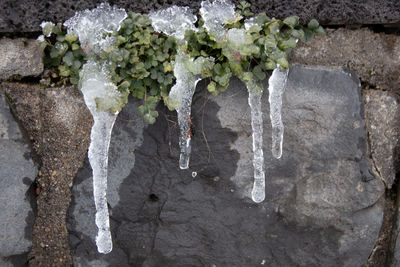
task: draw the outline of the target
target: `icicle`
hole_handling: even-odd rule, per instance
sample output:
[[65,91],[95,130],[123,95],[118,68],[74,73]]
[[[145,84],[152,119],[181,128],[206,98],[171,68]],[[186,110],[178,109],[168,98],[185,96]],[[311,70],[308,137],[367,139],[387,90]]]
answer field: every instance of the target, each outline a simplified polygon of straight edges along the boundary
[[[173,107],[177,107],[178,123],[180,127],[180,135],[179,139],[180,151],[180,156],[179,165],[181,169],[186,169],[189,167],[189,163],[191,150],[191,133],[190,129],[191,125],[191,107],[193,95],[195,91],[196,85],[201,76],[192,74],[186,67],[185,61],[192,60],[179,48],[174,65],[174,75],[176,78],[176,83],[171,89],[168,99]],[[172,6],[172,7],[152,13],[149,16],[152,21],[152,25],[155,30],[166,34],[175,36],[182,45],[185,31],[187,29],[197,30],[194,25],[197,19],[190,11],[188,7],[182,7]]]
[[269,80],[269,95],[270,111],[270,115],[272,127],[272,153],[275,158],[279,159],[282,155],[283,138],[284,130],[284,126],[282,120],[281,114],[282,102],[282,96],[285,90],[288,73],[288,69],[281,71],[279,65],[273,72]]
[[254,202],[258,203],[262,202],[265,198],[265,176],[264,167],[263,144],[263,120],[261,106],[262,91],[255,84],[251,84],[248,88],[249,94],[248,102],[251,109],[251,120],[253,143],[253,157],[254,179],[254,183],[252,193],[252,198]]
[[85,102],[93,117],[94,123],[91,132],[91,140],[88,155],[93,172],[93,190],[96,209],[96,224],[98,228],[98,233],[96,239],[97,248],[100,253],[108,253],[112,250],[112,246],[107,201],[106,197],[107,183],[108,152],[112,130],[117,114],[113,114],[103,111],[97,111],[96,102],[96,98],[111,99],[120,96],[117,87],[109,80],[105,70],[106,66],[101,66],[99,63],[89,60],[83,67],[80,73],[80,85],[84,98]]
[[189,167],[189,163],[191,150],[191,129],[190,131],[191,123],[191,107],[193,95],[197,84],[200,79],[200,75],[193,75],[186,67],[185,61],[188,60],[182,55],[177,55],[176,61],[174,67],[174,74],[176,78],[176,84],[172,87],[168,98],[175,103],[174,105],[180,107],[177,108],[178,122],[180,129],[179,146],[180,144],[180,156],[179,165],[181,169],[186,169]]
[[80,87],[84,96],[84,100],[92,115],[94,120],[94,124],[91,131],[91,140],[88,153],[89,159],[93,172],[93,190],[96,209],[95,221],[98,228],[98,233],[96,237],[96,243],[98,252],[106,254],[112,251],[112,244],[107,201],[106,197],[107,185],[108,151],[113,127],[117,114],[97,110],[96,100],[101,100],[103,105],[112,107],[121,95],[117,88],[110,80],[109,67],[108,62],[99,62],[95,60],[96,56],[102,51],[115,44],[115,38],[111,33],[118,30],[120,24],[127,16],[125,10],[116,8],[103,3],[93,10],[86,10],[78,12],[71,18],[64,23],[70,33],[77,35],[83,48],[89,59],[80,72]]

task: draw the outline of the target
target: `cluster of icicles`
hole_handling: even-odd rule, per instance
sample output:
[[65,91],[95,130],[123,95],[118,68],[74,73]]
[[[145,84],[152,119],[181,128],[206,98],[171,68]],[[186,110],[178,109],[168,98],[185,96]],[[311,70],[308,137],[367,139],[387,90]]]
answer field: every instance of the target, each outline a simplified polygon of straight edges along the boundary
[[[115,44],[115,39],[103,33],[117,31],[121,22],[127,17],[125,10],[110,6],[106,4],[100,4],[96,9],[77,12],[75,16],[71,18],[64,23],[69,32],[78,36],[82,46],[87,46],[92,53],[87,55],[88,60],[80,72],[80,87],[83,93],[85,101],[94,119],[94,123],[91,133],[91,141],[89,149],[89,160],[93,170],[93,187],[96,210],[96,223],[98,230],[96,241],[98,252],[106,254],[112,250],[112,243],[106,195],[107,181],[108,152],[112,130],[117,114],[97,110],[95,101],[97,97],[116,97],[119,93],[116,86],[109,80],[109,62],[95,60],[96,51],[104,50],[108,47]],[[177,110],[180,132],[179,145],[181,150],[179,164],[181,169],[188,169],[191,147],[191,138],[187,135],[190,125],[191,103],[197,82],[202,78],[198,75],[194,75],[185,68],[184,61],[189,57],[179,50],[173,67],[177,83],[171,88],[170,98],[179,102],[180,106]],[[254,172],[254,184],[251,198],[258,203],[262,202],[265,197],[265,181],[263,147],[263,120],[261,106],[262,92],[254,92],[252,86],[248,86],[249,96],[248,100],[251,110],[251,123],[253,132]],[[281,71],[278,66],[273,72],[269,80],[269,92],[270,114],[272,126],[272,155],[279,159],[282,155],[283,127],[281,116],[282,97],[285,87],[288,71]],[[154,30],[173,36],[183,45],[184,30],[189,29],[196,30],[194,24],[197,19],[187,7],[173,6],[167,9],[151,13],[150,17]],[[214,2],[202,1],[200,12],[204,21],[204,25],[208,31],[217,41],[228,33],[223,24],[238,15],[234,12],[234,5],[227,0],[215,0]]]

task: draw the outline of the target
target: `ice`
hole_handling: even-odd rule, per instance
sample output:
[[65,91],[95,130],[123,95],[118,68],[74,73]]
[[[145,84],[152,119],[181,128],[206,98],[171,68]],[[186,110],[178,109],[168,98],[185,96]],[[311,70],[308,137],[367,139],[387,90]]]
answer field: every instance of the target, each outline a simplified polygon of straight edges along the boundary
[[103,106],[112,106],[121,96],[117,87],[110,81],[110,62],[97,62],[99,53],[111,47],[115,42],[115,38],[113,32],[119,29],[121,23],[127,16],[125,10],[110,6],[109,4],[104,3],[92,10],[86,10],[78,12],[71,18],[64,23],[70,33],[77,35],[83,49],[88,56],[88,60],[80,72],[80,80],[79,85],[83,93],[85,102],[93,117],[94,121],[91,131],[91,140],[88,153],[89,159],[93,172],[93,188],[96,211],[95,221],[98,228],[98,233],[96,237],[96,243],[98,252],[106,254],[112,251],[112,245],[107,200],[106,196],[107,186],[108,153],[112,130],[118,113],[111,114],[109,111],[98,111],[96,103],[96,100],[101,100]]
[[256,25],[257,23],[255,18],[253,16],[252,18],[246,19],[244,23],[245,29],[248,30],[252,27],[250,26]]
[[193,95],[197,84],[201,77],[202,76],[192,74],[186,67],[186,60],[192,60],[181,54],[178,54],[174,66],[174,74],[176,78],[176,84],[172,87],[168,98],[177,107],[178,121],[180,129],[179,143],[180,147],[180,156],[179,165],[181,169],[186,169],[189,167],[189,163],[191,150],[191,135],[192,137],[191,128],[191,107]]
[[281,158],[282,154],[284,127],[282,120],[281,112],[282,104],[282,96],[285,90],[289,70],[287,68],[283,71],[280,70],[279,64],[278,66],[273,72],[269,80],[269,95],[270,111],[270,115],[272,127],[272,153],[274,157],[278,159]]
[[67,20],[64,24],[68,29],[68,33],[72,33],[78,36],[82,47],[88,54],[98,54],[103,50],[105,50],[115,44],[116,40],[112,33],[118,30],[122,21],[128,16],[125,10],[116,7],[112,7],[107,3],[102,3],[97,8],[90,10],[85,10],[77,12],[73,17]]
[[106,197],[107,183],[108,152],[112,130],[117,114],[112,114],[107,111],[97,111],[95,99],[99,97],[114,97],[119,95],[117,88],[109,79],[106,71],[107,65],[103,65],[90,59],[83,67],[80,73],[80,85],[84,98],[85,102],[93,117],[94,123],[91,132],[91,140],[88,153],[89,159],[93,172],[93,186],[94,198],[96,209],[96,224],[98,228],[98,233],[96,239],[97,248],[100,253],[109,253],[112,249],[112,243],[110,229],[107,201]]
[[253,42],[250,36],[246,34],[246,30],[244,29],[240,29],[232,28],[234,29],[230,29],[227,33],[227,41],[234,45],[237,49],[238,48],[245,45],[251,45]]
[[204,26],[212,37],[217,41],[221,41],[223,39],[226,32],[225,24],[239,20],[241,16],[235,12],[235,6],[228,0],[215,0],[212,2],[207,0],[201,3],[200,13],[204,21]]
[[189,7],[179,7],[174,5],[166,9],[160,10],[149,14],[150,20],[151,18],[153,28],[158,32],[162,32],[168,35],[171,35],[175,37],[180,40],[184,40],[184,34],[187,29],[190,29],[196,31],[194,24],[197,20],[197,17],[190,11]]
[[50,37],[52,32],[52,30],[55,26],[55,24],[51,22],[49,22],[43,21],[40,26],[41,26],[43,32],[46,37]]
[[251,124],[252,128],[253,148],[253,157],[254,179],[254,183],[252,193],[252,198],[254,202],[258,203],[262,202],[265,198],[265,176],[264,167],[263,144],[263,120],[261,106],[262,91],[255,84],[251,84],[248,86],[249,96],[248,100],[251,111]]

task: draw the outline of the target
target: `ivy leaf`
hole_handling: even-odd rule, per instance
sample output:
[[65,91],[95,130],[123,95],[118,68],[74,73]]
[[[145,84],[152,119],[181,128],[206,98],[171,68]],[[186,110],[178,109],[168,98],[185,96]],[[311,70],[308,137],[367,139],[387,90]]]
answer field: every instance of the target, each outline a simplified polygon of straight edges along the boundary
[[70,34],[66,34],[65,36],[65,40],[70,44],[78,40],[78,37],[76,35],[72,34],[68,33]]
[[279,58],[277,61],[277,62],[281,67],[285,68],[289,68],[289,64],[286,57],[281,57],[283,58]]
[[287,25],[291,28],[293,28],[299,24],[299,17],[297,16],[292,16],[290,17],[286,17],[288,18],[284,19],[283,23]]
[[264,80],[266,78],[266,74],[264,72],[260,67],[261,66],[255,66],[252,71],[254,77],[259,80]]
[[297,42],[296,39],[292,38],[288,38],[290,39],[284,40],[281,42],[281,46],[285,51],[288,48],[295,48],[297,46]]
[[308,28],[312,30],[317,30],[319,26],[319,24],[317,20],[316,19],[312,19],[308,24]]
[[270,22],[271,19],[264,13],[260,13],[257,17],[256,19],[257,23],[257,24],[262,25],[263,25],[268,22]]
[[315,30],[313,31],[317,34],[321,34],[325,33],[324,28],[323,30],[322,26],[320,26]]
[[74,64],[75,58],[72,52],[70,51],[69,51],[64,55],[63,60],[63,61],[66,65],[71,66]]
[[208,84],[207,89],[208,91],[213,94],[214,93],[216,92],[216,83],[213,81],[212,81]]

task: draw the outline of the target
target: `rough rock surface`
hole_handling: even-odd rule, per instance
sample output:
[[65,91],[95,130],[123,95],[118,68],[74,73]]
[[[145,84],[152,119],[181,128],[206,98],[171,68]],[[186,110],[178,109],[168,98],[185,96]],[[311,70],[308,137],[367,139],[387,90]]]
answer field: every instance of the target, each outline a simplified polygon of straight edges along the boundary
[[0,41],[0,80],[5,79],[12,77],[19,76],[23,77],[28,76],[36,76],[40,75],[43,71],[43,64],[42,60],[43,54],[42,50],[40,49],[36,40],[29,39],[23,38],[16,39],[2,38]]
[[72,262],[69,248],[66,224],[66,216],[70,201],[70,187],[77,172],[81,167],[89,145],[89,135],[92,122],[90,114],[85,105],[82,96],[76,87],[44,88],[38,85],[33,85],[17,83],[3,83],[1,87],[13,102],[17,116],[33,142],[33,148],[40,161],[40,168],[37,180],[40,193],[37,200],[37,212],[33,229],[32,251],[29,256],[31,266],[71,266]]
[[32,159],[30,147],[23,137],[18,125],[11,113],[4,95],[0,91],[0,179],[2,190],[0,197],[0,266],[12,266],[15,264],[22,266],[27,260],[26,256],[29,251],[32,244],[32,238],[33,214],[32,206],[34,206],[33,192],[30,188],[37,174],[37,169]]
[[[348,24],[378,24],[395,23],[399,22],[400,14],[400,2],[396,0],[374,0],[358,1],[346,0],[336,1],[314,0],[285,0],[275,1],[249,0],[255,13],[265,12],[271,17],[283,18],[293,15],[299,15],[304,23],[315,17],[323,24],[341,25]],[[85,1],[45,0],[17,0],[4,0],[0,2],[0,32],[15,32],[38,31],[40,23],[44,20],[56,22],[64,21],[73,15],[75,11],[94,7],[104,1],[96,0]],[[153,10],[164,8],[174,5],[189,6],[197,11],[200,6],[201,0],[192,1],[174,0],[160,0],[156,1],[148,0],[141,1],[123,0],[113,0],[108,2],[135,12],[146,13]],[[236,4],[240,2],[239,0],[233,0]]]
[[327,30],[326,34],[317,36],[310,42],[304,43],[300,43],[298,47],[294,49],[291,55],[290,62],[294,62],[307,65],[340,66],[345,66],[355,71],[360,79],[365,82],[380,89],[392,90],[400,93],[400,36],[381,33],[374,33],[370,30],[366,28],[355,30],[350,30],[342,28],[336,30]]
[[365,110],[365,115],[367,119],[367,130],[369,134],[369,140],[371,148],[374,165],[373,171],[375,171],[377,176],[381,178],[389,189],[391,188],[395,179],[396,173],[399,169],[399,156],[398,152],[400,128],[400,119],[399,100],[397,96],[393,93],[375,90],[365,90],[363,94]]
[[[267,185],[266,200],[260,204],[253,203],[250,198],[253,171],[252,164],[250,114],[245,87],[237,81],[232,81],[230,90],[211,100],[203,91],[195,94],[192,115],[195,128],[190,169],[183,171],[179,169],[178,129],[175,114],[159,106],[160,117],[155,124],[143,128],[134,112],[137,104],[132,100],[118,117],[111,143],[109,184],[118,189],[119,202],[115,202],[115,191],[109,191],[112,233],[114,241],[114,250],[108,255],[98,255],[94,242],[96,232],[92,192],[91,169],[87,162],[77,176],[73,191],[73,204],[70,209],[68,225],[75,266],[263,266],[362,266],[366,261],[380,229],[383,209],[382,198],[384,187],[380,179],[373,176],[368,169],[367,144],[359,82],[353,75],[341,69],[293,66],[289,75],[288,87],[284,97],[283,116],[285,127],[284,153],[280,160],[273,159],[270,151],[271,141],[268,108],[268,92],[264,92],[264,150]],[[120,171],[123,179],[112,178]],[[134,154],[134,160],[126,160]]]

